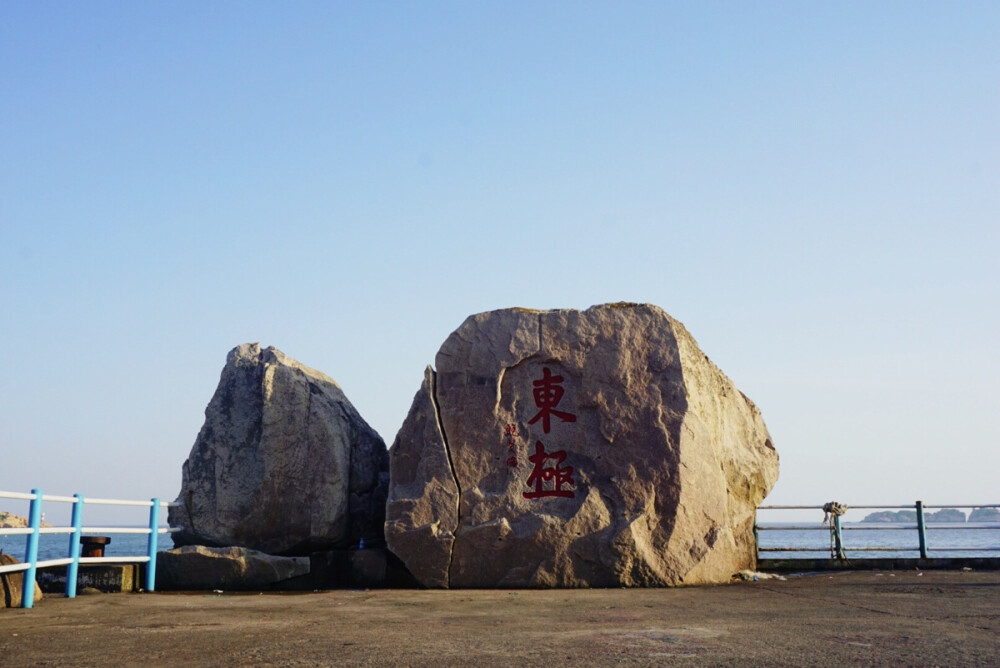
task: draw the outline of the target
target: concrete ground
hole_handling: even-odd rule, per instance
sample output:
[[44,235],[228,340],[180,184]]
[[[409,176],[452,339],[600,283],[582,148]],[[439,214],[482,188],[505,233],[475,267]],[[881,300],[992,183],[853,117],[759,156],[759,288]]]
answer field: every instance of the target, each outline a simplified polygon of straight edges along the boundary
[[825,666],[836,665],[947,666],[1000,666],[1000,571],[865,571],[818,574],[710,587],[631,590],[344,590],[297,594],[111,594],[82,596],[73,600],[50,596],[31,609],[0,609],[0,662],[3,666],[214,665],[528,666],[653,665]]

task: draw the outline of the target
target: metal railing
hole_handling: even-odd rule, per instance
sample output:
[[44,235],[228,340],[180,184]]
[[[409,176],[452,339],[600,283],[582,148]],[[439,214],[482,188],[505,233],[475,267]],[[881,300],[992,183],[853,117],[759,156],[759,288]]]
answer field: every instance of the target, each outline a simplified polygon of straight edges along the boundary
[[[759,531],[825,531],[830,533],[830,557],[846,561],[846,551],[859,552],[896,552],[917,551],[922,559],[929,559],[929,551],[926,509],[955,509],[1000,508],[1000,504],[968,504],[926,505],[920,500],[911,505],[843,505],[834,503],[814,506],[800,505],[770,505],[757,507],[758,512],[764,510],[815,510],[828,513],[823,523],[815,525],[759,525],[755,517],[754,534],[758,558],[765,552],[815,552],[824,550],[816,547],[761,547],[759,537]],[[844,531],[872,531],[899,530],[916,532],[917,545],[913,547],[845,545]],[[915,510],[915,523],[885,522],[846,526],[841,521],[841,516],[848,508],[864,510]],[[1000,529],[1000,523],[976,523],[972,526],[954,523],[942,523],[934,529],[963,530],[981,530]],[[953,551],[969,552],[974,551],[1000,552],[1000,545],[992,547],[959,547],[934,545],[934,552]]]
[[[170,502],[163,502],[156,498],[146,501],[86,498],[77,493],[72,497],[43,494],[38,488],[28,493],[0,491],[0,498],[24,500],[30,501],[28,526],[23,528],[0,528],[0,535],[27,535],[24,563],[0,566],[0,573],[24,572],[22,591],[22,608],[33,608],[37,568],[67,566],[65,595],[71,599],[76,596],[78,570],[80,564],[123,563],[146,563],[145,586],[146,591],[155,591],[156,554],[158,549],[158,536],[180,530],[159,526],[160,508],[177,505]],[[146,555],[106,557],[81,557],[81,537],[84,532],[91,534],[148,534]],[[146,528],[104,526],[84,527],[82,521],[84,504],[122,506],[140,506],[149,507],[149,519]],[[70,534],[67,557],[38,561],[39,538],[41,534]],[[72,503],[71,526],[52,526],[42,527],[42,502]]]

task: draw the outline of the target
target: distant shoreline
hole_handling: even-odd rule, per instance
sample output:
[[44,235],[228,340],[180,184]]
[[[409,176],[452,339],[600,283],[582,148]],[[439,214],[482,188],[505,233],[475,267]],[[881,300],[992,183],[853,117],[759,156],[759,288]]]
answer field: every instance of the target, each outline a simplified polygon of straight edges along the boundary
[[[924,513],[924,520],[928,523],[959,523],[1000,522],[1000,508],[974,508],[967,518],[965,512],[954,508],[945,508],[934,512],[928,511]],[[917,519],[916,510],[903,510],[893,511],[887,510],[870,513],[860,522],[865,523],[915,523]]]
[[[4,511],[0,511],[0,528],[27,528],[29,525],[28,518]],[[43,527],[50,527],[51,525],[42,520],[41,525]]]

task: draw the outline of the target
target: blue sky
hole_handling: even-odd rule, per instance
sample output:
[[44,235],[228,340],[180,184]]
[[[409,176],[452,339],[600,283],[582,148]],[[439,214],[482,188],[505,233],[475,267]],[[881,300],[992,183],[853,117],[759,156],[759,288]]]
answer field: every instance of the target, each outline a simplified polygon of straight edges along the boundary
[[991,2],[775,3],[131,3],[5,2],[0,7],[0,337],[7,355],[0,379],[0,489],[133,498],[172,497],[229,349],[248,340],[272,346],[336,379],[365,418],[391,443],[438,345],[471,313],[511,306],[581,308],[610,301],[652,302],[685,323],[707,354],[760,406],[781,456],[782,472],[772,503],[997,503],[1000,292],[1000,5]]

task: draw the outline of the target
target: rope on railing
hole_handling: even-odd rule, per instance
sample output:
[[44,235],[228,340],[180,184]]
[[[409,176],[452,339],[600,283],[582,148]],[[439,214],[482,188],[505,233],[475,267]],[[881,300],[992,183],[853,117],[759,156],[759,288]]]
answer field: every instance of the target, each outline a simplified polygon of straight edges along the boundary
[[824,517],[823,523],[828,524],[835,517],[843,516],[848,511],[848,506],[835,501],[831,501],[823,505]]

